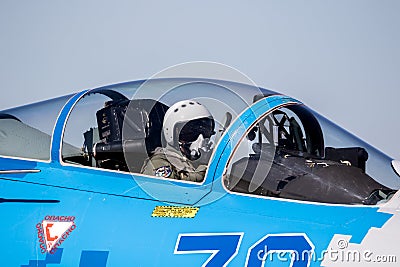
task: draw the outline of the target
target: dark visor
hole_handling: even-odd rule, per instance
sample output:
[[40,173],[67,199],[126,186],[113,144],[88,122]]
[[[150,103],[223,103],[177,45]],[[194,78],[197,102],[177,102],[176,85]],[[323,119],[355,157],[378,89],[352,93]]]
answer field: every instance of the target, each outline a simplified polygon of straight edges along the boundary
[[200,134],[202,134],[204,138],[209,138],[213,135],[215,134],[214,129],[214,120],[211,118],[203,118],[199,119],[193,120],[185,124],[180,132],[179,137],[179,141],[186,142],[192,142],[196,140]]

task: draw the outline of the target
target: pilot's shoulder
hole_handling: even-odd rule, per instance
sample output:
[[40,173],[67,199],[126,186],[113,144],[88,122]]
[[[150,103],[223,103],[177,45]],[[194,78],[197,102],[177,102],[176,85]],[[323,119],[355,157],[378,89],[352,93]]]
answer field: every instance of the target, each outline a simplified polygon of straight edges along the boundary
[[145,160],[144,165],[143,163],[142,171],[140,172],[147,174],[152,174],[154,171],[156,169],[163,166],[169,166],[171,165],[168,160],[167,157],[163,151],[163,148],[157,148],[153,154],[152,156]]

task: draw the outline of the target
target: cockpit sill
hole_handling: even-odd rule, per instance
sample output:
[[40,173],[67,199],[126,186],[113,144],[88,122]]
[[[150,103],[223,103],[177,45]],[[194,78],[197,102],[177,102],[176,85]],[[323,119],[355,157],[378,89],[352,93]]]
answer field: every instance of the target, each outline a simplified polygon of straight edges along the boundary
[[[106,173],[118,175],[121,178],[135,179],[135,177],[139,177],[147,179],[154,180],[156,177],[139,174],[133,174],[129,172],[95,168],[95,167],[82,166],[64,162],[60,162],[55,165],[50,162],[24,158],[20,158],[4,156],[0,156],[0,166],[3,160],[15,160],[17,164],[21,161],[26,162],[37,162],[35,169],[24,170],[20,169],[6,169],[2,168],[0,175],[9,180],[20,181],[19,177],[9,175],[20,174],[24,174],[28,175],[32,174],[37,175],[46,175],[41,171],[49,168],[53,168],[53,170],[57,168],[69,167],[73,169],[84,169],[92,171],[96,174]],[[379,208],[380,212],[392,213],[400,212],[400,190],[396,191],[396,193],[391,195],[387,200],[383,200],[374,205],[357,204],[348,204],[324,203],[311,201],[290,199],[248,194],[233,192],[224,186],[223,179],[218,179],[212,183],[219,183],[225,194],[236,195],[247,198],[263,199],[268,201],[294,203],[321,206],[356,208]],[[204,181],[201,183],[163,178],[156,178],[160,182],[172,183],[176,187],[188,185],[200,188],[204,185]],[[196,206],[197,202],[191,205]],[[164,201],[162,202],[169,203],[168,201]]]

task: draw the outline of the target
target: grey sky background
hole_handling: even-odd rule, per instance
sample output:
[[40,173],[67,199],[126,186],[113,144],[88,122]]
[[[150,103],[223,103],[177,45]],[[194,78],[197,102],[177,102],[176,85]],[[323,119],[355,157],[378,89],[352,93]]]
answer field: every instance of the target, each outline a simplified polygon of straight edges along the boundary
[[257,85],[293,96],[391,156],[400,159],[400,125],[399,121],[400,75],[400,0],[372,0],[244,1],[175,1],[73,0],[65,1],[55,0],[43,1],[0,0],[0,110],[107,84],[146,78],[169,66],[189,61],[215,61],[237,68],[255,81]]

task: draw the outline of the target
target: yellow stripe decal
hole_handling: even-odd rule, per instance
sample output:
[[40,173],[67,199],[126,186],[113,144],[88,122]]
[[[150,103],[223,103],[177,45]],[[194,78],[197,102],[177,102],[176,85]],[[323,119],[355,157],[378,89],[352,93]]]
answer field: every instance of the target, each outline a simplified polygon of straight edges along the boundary
[[177,218],[194,218],[199,210],[199,207],[189,207],[169,206],[156,206],[154,210],[153,209],[152,217],[158,217]]

